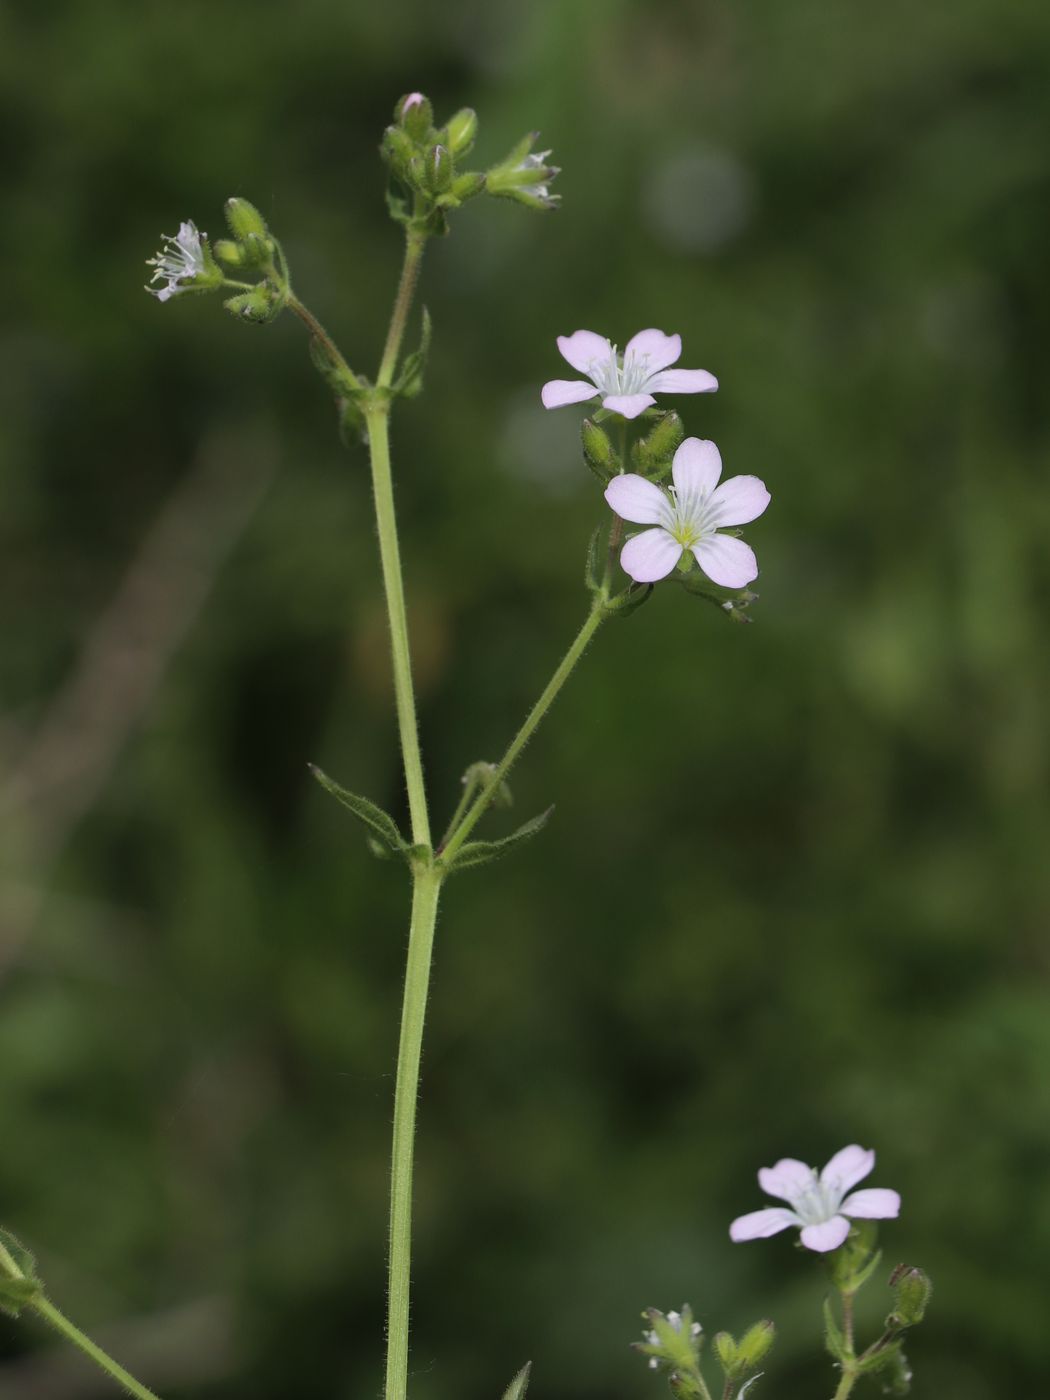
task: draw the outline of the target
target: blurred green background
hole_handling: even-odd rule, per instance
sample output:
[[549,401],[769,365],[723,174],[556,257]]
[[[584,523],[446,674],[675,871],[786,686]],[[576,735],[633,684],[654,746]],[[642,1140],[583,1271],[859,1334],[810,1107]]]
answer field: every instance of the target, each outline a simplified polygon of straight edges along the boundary
[[[365,458],[338,445],[331,405],[290,316],[266,331],[233,322],[213,298],[158,304],[143,294],[144,260],[184,217],[216,235],[229,194],[255,200],[285,242],[298,290],[366,373],[377,361],[400,254],[375,147],[398,94],[422,87],[445,117],[464,103],[478,108],[482,164],[537,127],[563,169],[557,216],[479,200],[429,252],[422,293],[436,324],[427,393],[395,418],[395,460],[430,792],[446,814],[469,761],[496,757],[584,616],[583,557],[601,498],[578,456],[579,410],[542,411],[539,384],[565,372],[553,339],[582,325],[623,341],[644,325],[682,332],[684,363],[719,375],[717,396],[672,401],[737,471],[764,477],[774,505],[747,533],[763,565],[755,626],[739,627],[670,586],[632,620],[608,626],[531,748],[514,782],[518,820],[558,802],[547,834],[504,864],[453,881],[439,930],[419,1136],[412,1393],[426,1400],[494,1397],[528,1356],[540,1400],[631,1400],[663,1391],[630,1351],[642,1306],[691,1304],[709,1331],[771,1315],[782,1328],[763,1394],[820,1397],[832,1389],[819,1349],[820,1266],[781,1239],[732,1247],[728,1220],[763,1203],[753,1173],[783,1154],[818,1162],[853,1140],[878,1149],[875,1184],[903,1192],[903,1219],[884,1230],[888,1260],[923,1263],[938,1284],[932,1316],[911,1344],[918,1395],[966,1400],[1039,1393],[1045,1373],[1050,1143],[1047,440],[1050,9],[1036,0],[865,4],[775,0],[204,3],[5,1],[0,7],[3,323],[0,345],[0,727],[5,809],[0,895],[0,1215],[36,1251],[55,1299],[172,1400],[292,1400],[378,1394],[381,1380],[386,1170],[407,893],[401,870],[372,861],[351,822],[309,780],[308,759],[397,812],[403,809]],[[113,1393],[30,1322],[1,1322],[0,1396],[62,1400]]]

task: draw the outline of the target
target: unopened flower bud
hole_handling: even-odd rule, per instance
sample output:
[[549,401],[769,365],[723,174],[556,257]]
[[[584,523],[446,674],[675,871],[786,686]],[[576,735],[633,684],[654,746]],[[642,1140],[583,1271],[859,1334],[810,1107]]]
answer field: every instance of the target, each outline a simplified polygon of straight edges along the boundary
[[395,175],[404,180],[408,180],[408,168],[412,158],[416,153],[415,143],[402,127],[394,125],[386,128],[380,148],[381,154]]
[[453,180],[454,168],[452,157],[445,146],[439,144],[432,147],[426,157],[426,172],[428,189],[435,194],[441,194],[450,189]]
[[451,188],[451,192],[460,203],[479,194],[485,189],[486,177],[482,172],[465,172],[454,179]]
[[241,248],[233,241],[229,239],[221,239],[214,242],[211,249],[218,260],[232,267],[238,267],[242,265],[244,260]]
[[224,301],[224,307],[237,318],[258,324],[267,324],[275,320],[285,305],[285,298],[269,282],[261,282],[250,291],[239,294]]
[[922,1269],[900,1265],[894,1271],[889,1280],[895,1294],[895,1305],[893,1314],[887,1319],[887,1327],[902,1328],[914,1326],[923,1320],[932,1290],[931,1280]]
[[727,1332],[720,1332],[713,1338],[713,1344],[720,1363],[724,1371],[729,1372],[734,1369],[737,1361],[737,1347],[732,1335]]
[[669,472],[673,457],[684,438],[684,428],[680,417],[675,411],[668,411],[659,418],[648,435],[636,443],[632,450],[632,459],[636,468],[642,475],[658,479]]
[[762,1320],[751,1327],[743,1336],[737,1345],[737,1359],[742,1369],[752,1370],[761,1363],[772,1346],[775,1339],[775,1326],[770,1320]]
[[476,138],[478,123],[476,112],[470,108],[463,108],[450,119],[445,128],[445,133],[448,146],[454,156],[458,157],[467,154],[473,146]]
[[269,236],[269,230],[260,212],[248,201],[239,197],[232,197],[225,202],[225,214],[230,231],[234,239],[242,242],[253,236],[266,240]]
[[431,129],[433,122],[433,111],[430,101],[420,92],[412,92],[401,98],[395,109],[395,119],[414,141],[421,142],[425,140]]
[[581,425],[581,437],[585,462],[599,479],[606,485],[619,468],[618,458],[604,429],[590,419],[584,419]]

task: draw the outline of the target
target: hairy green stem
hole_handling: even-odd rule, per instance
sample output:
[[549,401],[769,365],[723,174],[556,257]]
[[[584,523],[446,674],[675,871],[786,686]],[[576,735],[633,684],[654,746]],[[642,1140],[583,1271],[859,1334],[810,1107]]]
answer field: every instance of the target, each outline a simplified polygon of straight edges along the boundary
[[370,452],[373,488],[384,587],[390,632],[396,706],[409,807],[413,843],[429,845],[431,840],[420,749],[409,647],[407,620],[393,493],[389,440],[389,405],[373,401],[365,415]]
[[335,342],[320,322],[298,297],[289,291],[286,305],[303,323],[314,337],[325,349],[332,361],[346,377],[349,387],[360,387],[360,382],[349,366]]
[[441,853],[443,859],[448,860],[455,855],[487,808],[519,755],[547,712],[581,657],[606,615],[606,596],[600,593],[595,600],[590,613],[563,659],[475,801],[449,839]]
[[417,868],[414,875],[412,912],[398,1056],[395,1097],[391,1179],[386,1390],[386,1400],[406,1400],[408,1369],[413,1157],[422,1041],[441,877],[432,866]]
[[406,230],[406,240],[404,257],[399,284],[376,382],[378,388],[388,388],[392,383],[412,301],[419,275],[427,235],[410,226]]
[[842,1374],[833,1400],[845,1400],[851,1393],[858,1377],[855,1353],[854,1332],[854,1293],[846,1289],[840,1289],[840,1297],[842,1309],[843,1333],[848,1358],[843,1363]]
[[[56,1307],[41,1294],[27,1301],[26,1306],[32,1308],[57,1332],[74,1345],[131,1395],[140,1400],[159,1400],[156,1394],[143,1385],[79,1329]],[[9,1278],[22,1280],[26,1276],[5,1246],[0,1242],[0,1266]]]

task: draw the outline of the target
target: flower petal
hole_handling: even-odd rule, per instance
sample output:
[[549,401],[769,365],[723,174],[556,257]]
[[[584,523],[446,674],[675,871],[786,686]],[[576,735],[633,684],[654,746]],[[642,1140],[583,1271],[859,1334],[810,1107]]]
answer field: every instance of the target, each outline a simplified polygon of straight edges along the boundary
[[612,359],[613,352],[611,344],[606,338],[588,330],[578,330],[570,336],[561,336],[557,338],[558,349],[562,355],[573,368],[584,374],[590,373],[590,366],[596,361],[604,364]]
[[773,1167],[759,1169],[758,1179],[761,1189],[767,1194],[791,1202],[814,1184],[815,1174],[809,1166],[796,1159],[785,1158],[778,1161]]
[[849,1222],[843,1215],[835,1215],[829,1220],[816,1224],[806,1226],[802,1229],[800,1238],[803,1245],[811,1250],[818,1252],[828,1252],[839,1247],[847,1237],[850,1227]]
[[614,477],[606,488],[605,499],[614,511],[624,519],[632,523],[651,525],[669,523],[672,513],[670,503],[664,492],[652,482],[637,474],[624,474]]
[[653,583],[667,576],[675,567],[682,554],[682,545],[663,529],[658,527],[645,531],[627,541],[621,553],[620,562],[625,572],[638,583]]
[[549,409],[581,402],[597,395],[598,391],[594,384],[588,381],[552,380],[543,385],[541,396],[544,406]]
[[701,496],[713,491],[718,482],[722,467],[720,454],[714,442],[690,436],[681,443],[675,453],[672,468],[672,476],[676,492],[681,496]]
[[757,559],[752,549],[741,540],[726,534],[717,533],[703,539],[692,547],[694,556],[705,574],[715,583],[725,588],[742,588],[758,577]]
[[854,1144],[841,1150],[830,1159],[820,1174],[821,1185],[836,1196],[838,1201],[858,1182],[871,1173],[875,1163],[875,1152]]
[[794,1212],[781,1207],[776,1207],[758,1210],[737,1218],[731,1223],[729,1231],[731,1239],[736,1242],[769,1237],[790,1227],[802,1225],[802,1221]]
[[708,519],[718,528],[741,525],[752,521],[764,512],[770,501],[770,494],[760,479],[749,474],[731,478],[724,482],[712,493],[708,506]]
[[690,393],[713,392],[718,389],[718,381],[716,377],[705,370],[669,369],[652,375],[646,384],[646,388],[654,392],[679,393]]
[[624,348],[624,361],[625,367],[629,357],[639,360],[645,359],[647,373],[653,375],[679,360],[681,352],[681,338],[678,334],[668,335],[654,327],[641,331],[633,336]]
[[633,419],[655,402],[653,395],[646,393],[629,395],[615,395],[604,397],[602,407],[614,412],[621,414],[624,418]]
[[882,1188],[869,1188],[852,1193],[842,1202],[840,1209],[842,1213],[853,1218],[882,1219],[897,1218],[900,1210],[900,1197],[898,1191]]

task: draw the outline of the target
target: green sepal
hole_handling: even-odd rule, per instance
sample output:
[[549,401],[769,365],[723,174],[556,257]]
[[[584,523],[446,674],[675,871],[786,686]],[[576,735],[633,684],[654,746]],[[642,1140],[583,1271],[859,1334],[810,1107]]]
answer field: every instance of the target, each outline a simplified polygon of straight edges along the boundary
[[529,1383],[531,1368],[531,1362],[527,1362],[515,1375],[503,1394],[502,1400],[524,1400]]
[[654,584],[642,584],[632,583],[625,591],[608,600],[605,606],[605,611],[609,616],[626,617],[637,611],[651,596],[654,590]]
[[388,184],[385,195],[388,212],[395,221],[407,226],[412,220],[412,214],[409,202],[392,184]]
[[753,621],[748,612],[751,604],[758,600],[759,595],[748,588],[738,589],[728,589],[714,583],[698,569],[689,569],[686,573],[676,569],[671,576],[691,594],[705,599],[715,605],[733,622],[746,623]]
[[581,437],[584,460],[590,470],[604,486],[622,469],[620,459],[604,429],[597,424],[594,418],[585,418],[581,424]]
[[922,1269],[899,1264],[890,1275],[889,1284],[895,1295],[894,1311],[887,1318],[885,1324],[888,1330],[899,1331],[915,1326],[923,1320],[932,1291],[932,1282]]
[[728,1376],[735,1370],[738,1358],[736,1342],[729,1332],[720,1332],[713,1338],[713,1345],[719,1363],[724,1373]]
[[776,1332],[773,1322],[764,1318],[746,1331],[737,1345],[737,1362],[743,1373],[754,1368],[764,1359],[775,1341]]
[[432,320],[425,305],[422,310],[422,323],[420,343],[417,349],[408,354],[403,362],[400,374],[392,389],[393,394],[408,398],[414,398],[423,390],[424,375],[429,353],[432,331]]
[[14,1318],[18,1317],[22,1309],[43,1295],[43,1286],[36,1273],[36,1261],[34,1255],[9,1231],[0,1228],[0,1241],[23,1276],[19,1278],[7,1276],[0,1278],[0,1312]]
[[837,1361],[842,1362],[848,1359],[845,1336],[835,1315],[831,1297],[827,1296],[823,1303],[824,1337],[825,1347],[831,1357]]
[[439,861],[449,872],[485,864],[501,857],[517,846],[537,835],[547,823],[554,809],[553,805],[542,813],[524,824],[508,836],[501,839],[469,842],[462,846],[453,856],[451,862]]
[[374,842],[379,844],[384,855],[397,854],[408,857],[414,850],[404,839],[392,817],[377,805],[369,800],[345,789],[314,764],[308,764],[310,771],[321,786],[356,816],[367,827],[369,834],[368,841],[371,849]]

